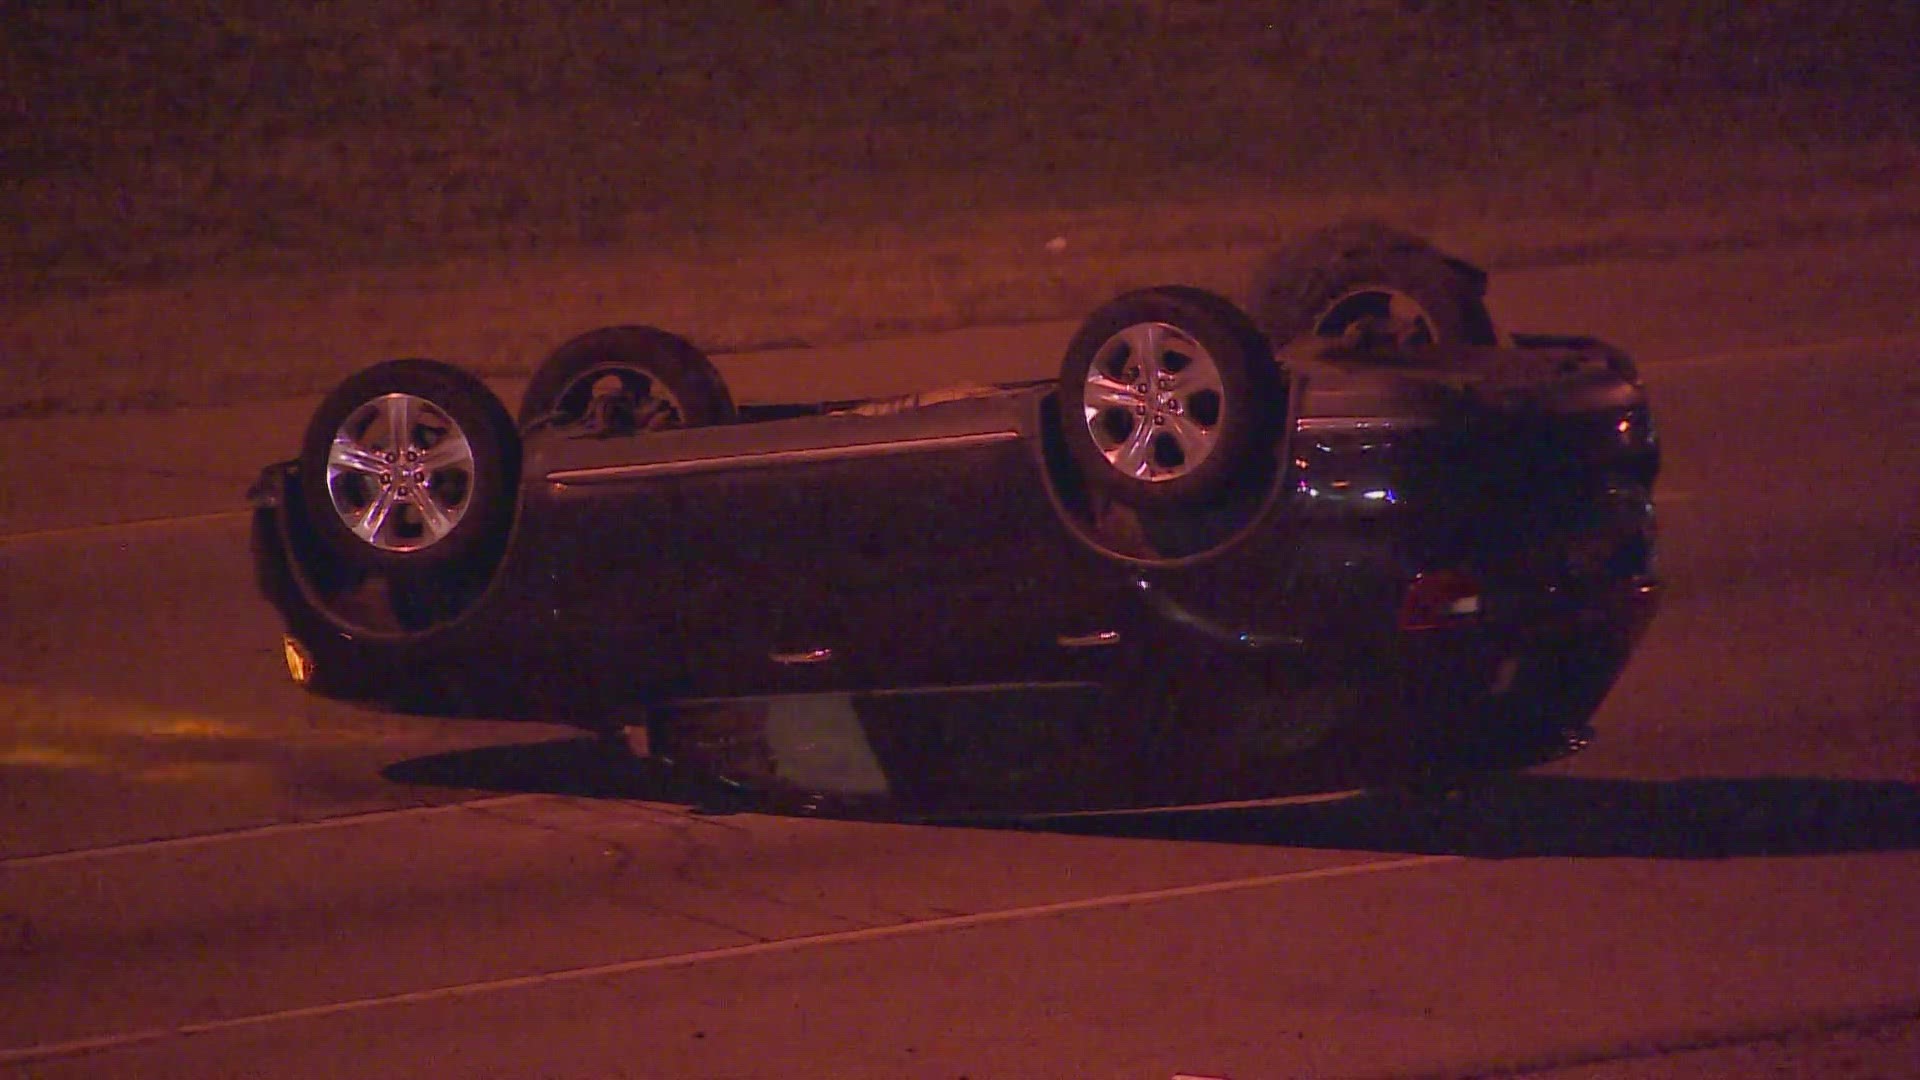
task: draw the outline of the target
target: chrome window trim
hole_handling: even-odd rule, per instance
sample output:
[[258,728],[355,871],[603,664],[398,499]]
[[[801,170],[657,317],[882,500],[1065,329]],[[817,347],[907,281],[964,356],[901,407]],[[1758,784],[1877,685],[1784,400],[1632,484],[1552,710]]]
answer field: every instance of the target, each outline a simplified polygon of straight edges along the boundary
[[1436,421],[1423,417],[1310,416],[1297,419],[1296,430],[1303,434],[1342,433],[1362,433],[1386,430],[1431,427]]
[[757,468],[990,445],[1022,438],[1018,430],[998,431],[785,450],[761,451],[608,466],[556,470],[545,475],[548,482],[560,485],[605,483],[646,478],[684,475],[740,468]]

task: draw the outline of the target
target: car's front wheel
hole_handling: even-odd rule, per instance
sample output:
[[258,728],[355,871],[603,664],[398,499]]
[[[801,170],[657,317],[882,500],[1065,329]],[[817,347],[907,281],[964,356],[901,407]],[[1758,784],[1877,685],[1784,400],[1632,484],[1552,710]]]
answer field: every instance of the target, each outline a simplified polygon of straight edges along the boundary
[[299,483],[308,518],[325,547],[351,565],[404,576],[456,565],[499,543],[509,525],[518,479],[520,441],[511,419],[497,397],[476,378],[450,365],[421,358],[381,363],[348,378],[323,400],[311,419],[303,441]]

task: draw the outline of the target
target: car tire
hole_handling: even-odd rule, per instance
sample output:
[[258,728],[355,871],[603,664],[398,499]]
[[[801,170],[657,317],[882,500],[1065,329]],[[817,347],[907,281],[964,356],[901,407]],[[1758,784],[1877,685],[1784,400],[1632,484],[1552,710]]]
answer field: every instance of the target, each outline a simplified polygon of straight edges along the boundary
[[1085,320],[1066,350],[1060,373],[1062,428],[1069,454],[1090,484],[1116,500],[1139,508],[1201,504],[1228,487],[1284,413],[1284,386],[1265,341],[1251,321],[1227,300],[1199,290],[1178,286],[1129,292],[1100,307]]
[[646,326],[617,326],[590,331],[563,344],[540,365],[524,393],[518,417],[523,429],[537,423],[568,423],[589,420],[617,429],[649,430],[731,423],[737,408],[721,375],[703,352],[680,336]]
[[399,575],[423,573],[469,562],[483,553],[496,554],[510,523],[519,476],[520,438],[502,402],[477,378],[451,365],[426,359],[403,359],[375,365],[346,379],[324,399],[311,418],[302,445],[298,484],[306,513],[323,547],[352,565]]
[[1481,268],[1437,250],[1422,237],[1382,223],[1364,220],[1339,224],[1316,232],[1262,260],[1255,271],[1250,304],[1255,321],[1276,349],[1303,335],[1337,338],[1350,335],[1403,348],[1435,344],[1498,345],[1497,329],[1484,301],[1487,275]]

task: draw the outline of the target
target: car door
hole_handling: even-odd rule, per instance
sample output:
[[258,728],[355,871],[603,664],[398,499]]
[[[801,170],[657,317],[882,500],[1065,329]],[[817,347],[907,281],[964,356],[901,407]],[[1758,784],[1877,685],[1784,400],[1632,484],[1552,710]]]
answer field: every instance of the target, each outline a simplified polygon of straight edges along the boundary
[[527,475],[536,478],[542,508],[538,546],[568,610],[563,620],[598,664],[650,671],[675,694],[701,696],[806,689],[827,672],[779,661],[814,641],[836,640],[830,583],[820,566],[827,510],[802,469],[823,436],[823,416],[785,420],[658,432],[610,439],[554,439],[532,448]]
[[1011,393],[920,408],[887,417],[865,418],[860,452],[818,463],[806,476],[824,513],[819,559],[832,594],[833,626],[845,648],[843,678],[852,684],[891,688],[1077,678],[1076,650],[1109,642],[1124,596],[1125,572],[1081,547],[1064,528],[1048,496],[1034,442],[1037,413],[1034,393]]
[[672,649],[682,660],[684,692],[697,695],[1010,681],[1049,676],[1063,637],[1071,641],[1103,629],[1120,602],[1121,575],[1075,545],[1050,506],[1032,445],[1032,397],[1017,392],[900,411],[846,412],[659,433],[618,440],[579,440],[545,449],[536,465],[554,493],[576,552],[574,572],[602,602],[603,616],[621,621],[633,650]]

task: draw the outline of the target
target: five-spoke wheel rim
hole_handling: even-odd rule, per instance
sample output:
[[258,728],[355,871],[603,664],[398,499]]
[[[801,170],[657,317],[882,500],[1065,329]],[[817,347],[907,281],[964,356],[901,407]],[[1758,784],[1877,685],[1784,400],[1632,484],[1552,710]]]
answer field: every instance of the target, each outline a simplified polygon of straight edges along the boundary
[[1185,330],[1163,322],[1141,322],[1120,330],[1100,346],[1087,370],[1082,397],[1084,420],[1097,448],[1120,474],[1144,481],[1161,483],[1188,475],[1208,457],[1220,438],[1225,394],[1219,366],[1207,349]]
[[1322,337],[1354,336],[1369,340],[1390,342],[1401,347],[1428,346],[1436,343],[1441,336],[1431,315],[1420,301],[1398,290],[1383,288],[1365,288],[1348,293],[1332,302],[1315,324],[1314,333]]
[[327,486],[335,512],[352,532],[374,548],[390,552],[410,552],[429,547],[453,531],[467,513],[475,484],[475,457],[464,431],[448,413],[423,397],[392,392],[372,399],[352,411],[336,431],[327,457]]
[[666,382],[644,368],[621,363],[606,363],[589,368],[571,380],[557,397],[556,411],[570,421],[596,415],[603,423],[617,423],[635,430],[662,430],[685,426],[685,408]]

